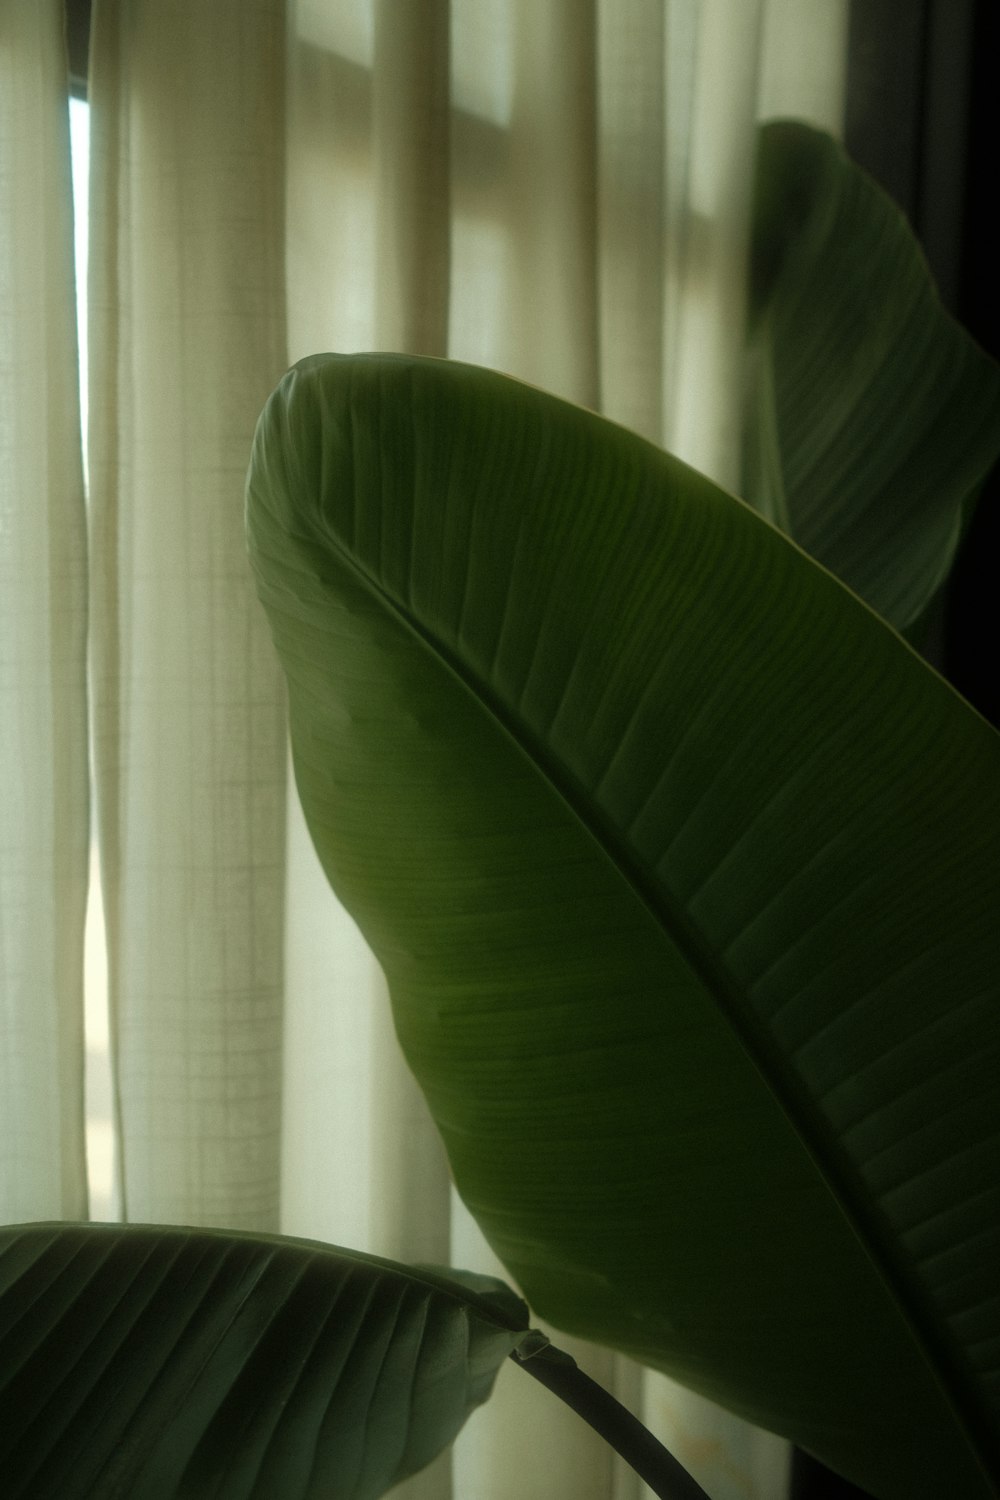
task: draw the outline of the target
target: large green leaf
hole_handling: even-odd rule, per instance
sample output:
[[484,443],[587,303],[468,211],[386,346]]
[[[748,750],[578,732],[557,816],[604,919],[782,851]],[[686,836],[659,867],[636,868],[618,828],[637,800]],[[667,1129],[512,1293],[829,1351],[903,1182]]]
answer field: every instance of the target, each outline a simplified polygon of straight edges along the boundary
[[485,370],[399,356],[314,357],[288,373],[259,423],[247,491],[250,550],[287,680],[299,792],[324,868],[386,967],[399,1037],[434,1112],[462,1195],[538,1312],[559,1326],[625,1350],[803,1445],[880,1497],[987,1496],[998,1475],[1000,1195],[996,941],[1000,759],[996,734],[867,607],[756,514],[659,450],[600,418]]
[[975,494],[1000,450],[1000,370],[941,305],[921,251],[901,212],[830,136],[796,121],[777,121],[761,127],[757,161],[743,487],[745,498],[845,581],[900,630],[920,618],[948,572]]
[[503,1283],[465,1273],[459,1279],[305,1241],[210,1230],[49,1224],[0,1229],[0,1471],[3,1495],[11,1500],[174,1500],[175,1496],[308,1500],[357,1500],[379,1496],[450,1443],[473,1407],[488,1397],[500,1363],[525,1337],[527,1309]]

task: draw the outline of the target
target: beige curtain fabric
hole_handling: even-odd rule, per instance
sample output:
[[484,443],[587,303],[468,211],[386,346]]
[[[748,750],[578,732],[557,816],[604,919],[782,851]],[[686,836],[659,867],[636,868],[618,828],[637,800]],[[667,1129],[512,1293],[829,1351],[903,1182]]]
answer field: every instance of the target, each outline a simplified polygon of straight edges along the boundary
[[243,538],[243,484],[253,421],[285,365],[283,249],[284,7],[280,0],[99,0],[94,9],[91,61],[90,432],[92,643],[95,772],[108,948],[109,997],[119,1134],[121,1202],[127,1219],[276,1229],[279,1201],[285,732],[278,670],[248,576]]
[[7,1221],[85,1216],[82,965],[88,836],[86,665],[86,534],[79,423],[69,138],[60,0],[10,0],[0,7],[0,980],[0,1215]]
[[[395,1043],[381,973],[321,876],[290,785],[280,678],[247,573],[242,534],[242,484],[256,414],[287,362],[322,349],[397,348],[490,364],[609,414],[732,484],[753,120],[793,112],[837,130],[842,102],[847,0],[94,0],[92,78],[89,638],[95,778],[105,904],[120,1198],[128,1219],[284,1230],[400,1258],[499,1269],[452,1189],[439,1141]],[[86,566],[76,413],[66,121],[58,0],[14,0],[0,8],[0,506],[4,787],[0,927],[2,965],[4,1213],[11,1219],[83,1214],[81,956],[87,834],[85,655]],[[451,1453],[396,1491],[405,1500],[641,1500],[644,1487],[570,1412],[512,1368]],[[785,1491],[785,1445],[609,1353],[559,1340],[659,1433],[716,1500],[776,1500]]]

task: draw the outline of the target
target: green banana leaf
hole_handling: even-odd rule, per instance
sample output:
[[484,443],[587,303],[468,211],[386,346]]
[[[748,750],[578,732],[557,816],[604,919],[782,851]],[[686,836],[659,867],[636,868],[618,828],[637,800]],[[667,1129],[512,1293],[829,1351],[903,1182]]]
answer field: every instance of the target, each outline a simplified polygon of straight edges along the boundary
[[625,1351],[806,1448],[880,1498],[987,1497],[1000,1477],[996,1412],[1000,1363],[1000,1055],[996,977],[1000,739],[871,609],[749,508],[649,444],[598,417],[487,370],[401,356],[315,356],[288,373],[261,415],[248,482],[248,538],[259,589],[286,673],[298,790],[324,869],[386,968],[399,1039],[442,1133],[460,1192],[536,1311],[557,1326]]
[[244,1500],[263,1495],[289,1500],[373,1500],[452,1442],[471,1410],[489,1395],[500,1363],[525,1339],[527,1309],[507,1286],[490,1278],[412,1268],[302,1240],[195,1229],[48,1224],[0,1228],[0,1474],[9,1500],[172,1500],[178,1494]]
[[925,260],[900,210],[827,134],[798,122],[777,120],[759,131],[754,210],[742,496],[851,586],[900,631],[916,625],[947,575],[982,480],[1000,452],[1000,370],[940,304]]

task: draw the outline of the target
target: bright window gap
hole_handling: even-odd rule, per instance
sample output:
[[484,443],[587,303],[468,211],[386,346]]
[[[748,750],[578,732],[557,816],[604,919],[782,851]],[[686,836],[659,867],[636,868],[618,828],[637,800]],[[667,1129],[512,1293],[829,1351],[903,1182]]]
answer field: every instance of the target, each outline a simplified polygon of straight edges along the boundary
[[[114,1162],[115,1158],[110,1057],[106,940],[96,835],[92,832],[84,948],[85,1080],[86,1138],[89,1208],[91,1220],[106,1221],[120,1218],[116,1198]],[[89,496],[89,473],[87,443],[88,414],[87,267],[88,241],[89,107],[84,100],[71,97],[69,103],[74,219],[74,239],[82,445],[85,491]],[[94,803],[92,786],[91,800],[92,820]]]

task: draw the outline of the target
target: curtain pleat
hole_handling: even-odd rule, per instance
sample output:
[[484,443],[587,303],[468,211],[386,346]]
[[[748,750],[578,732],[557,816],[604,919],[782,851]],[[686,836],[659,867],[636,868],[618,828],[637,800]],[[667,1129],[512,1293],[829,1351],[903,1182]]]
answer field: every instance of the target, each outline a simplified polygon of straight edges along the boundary
[[[319,350],[382,346],[434,355],[446,352],[449,273],[449,6],[442,0],[420,0],[412,5],[304,6],[300,11],[290,70],[288,272],[290,358]],[[450,1257],[450,1182],[442,1145],[395,1038],[383,975],[354,926],[332,897],[293,799],[289,812],[282,1226],[285,1232],[325,1239],[400,1260],[445,1263]],[[399,1494],[429,1500],[447,1492],[447,1457],[428,1475],[417,1476]]]
[[[372,143],[375,220],[375,346],[439,357],[447,354],[450,272],[450,0],[414,0],[402,7],[393,0],[375,0]],[[374,1180],[370,1203],[370,1237],[394,1258],[442,1263],[450,1257],[450,1183],[444,1153],[427,1109],[397,1045],[388,1007],[383,1000],[372,1019],[377,1066],[369,1110]],[[435,1475],[411,1480],[413,1498],[439,1494]]]
[[0,1212],[5,1222],[87,1215],[84,1132],[82,961],[88,861],[86,653],[86,526],[79,423],[67,74],[60,0],[16,0],[0,8],[0,787]]
[[244,476],[256,415],[284,367],[283,186],[284,0],[97,2],[91,54],[90,463],[93,525],[92,624],[96,783],[108,948],[109,996],[124,1214],[128,1219],[276,1229],[279,1209],[285,736],[279,672],[249,579],[242,530]]
[[597,295],[597,108],[596,7],[592,0],[549,0],[544,4],[452,0],[453,64],[457,83],[453,127],[453,228],[450,353],[453,357],[499,368],[591,408],[599,399]]
[[401,7],[396,0],[377,0],[374,21],[373,132],[373,187],[376,209],[376,342],[378,347],[440,357],[447,353],[450,270],[450,0],[410,0]]
[[[665,328],[669,260],[674,240],[667,217],[668,149],[678,132],[667,128],[668,106],[681,114],[681,141],[686,143],[682,94],[663,86],[670,60],[682,91],[691,69],[671,27],[671,52],[667,58],[668,15],[663,0],[623,0],[599,6],[599,174],[598,221],[600,389],[601,409],[609,416],[656,443],[663,443],[664,380],[668,372],[664,350],[673,346]],[[679,155],[680,181],[669,180],[681,207],[686,150]]]
[[[350,918],[331,894],[311,844],[289,773],[286,903],[285,1009],[281,1227],[284,1232],[374,1251],[378,1234],[371,1203],[380,1194],[379,1165],[387,1155],[373,1139],[372,1122],[402,1076],[387,1010],[385,979]],[[372,346],[375,316],[375,215],[372,188],[374,17],[371,6],[330,6],[320,3],[295,7],[289,43],[287,301],[290,362],[311,352]],[[386,1164],[395,1172],[397,1154],[391,1151]],[[415,1092],[407,1075],[402,1086]]]

